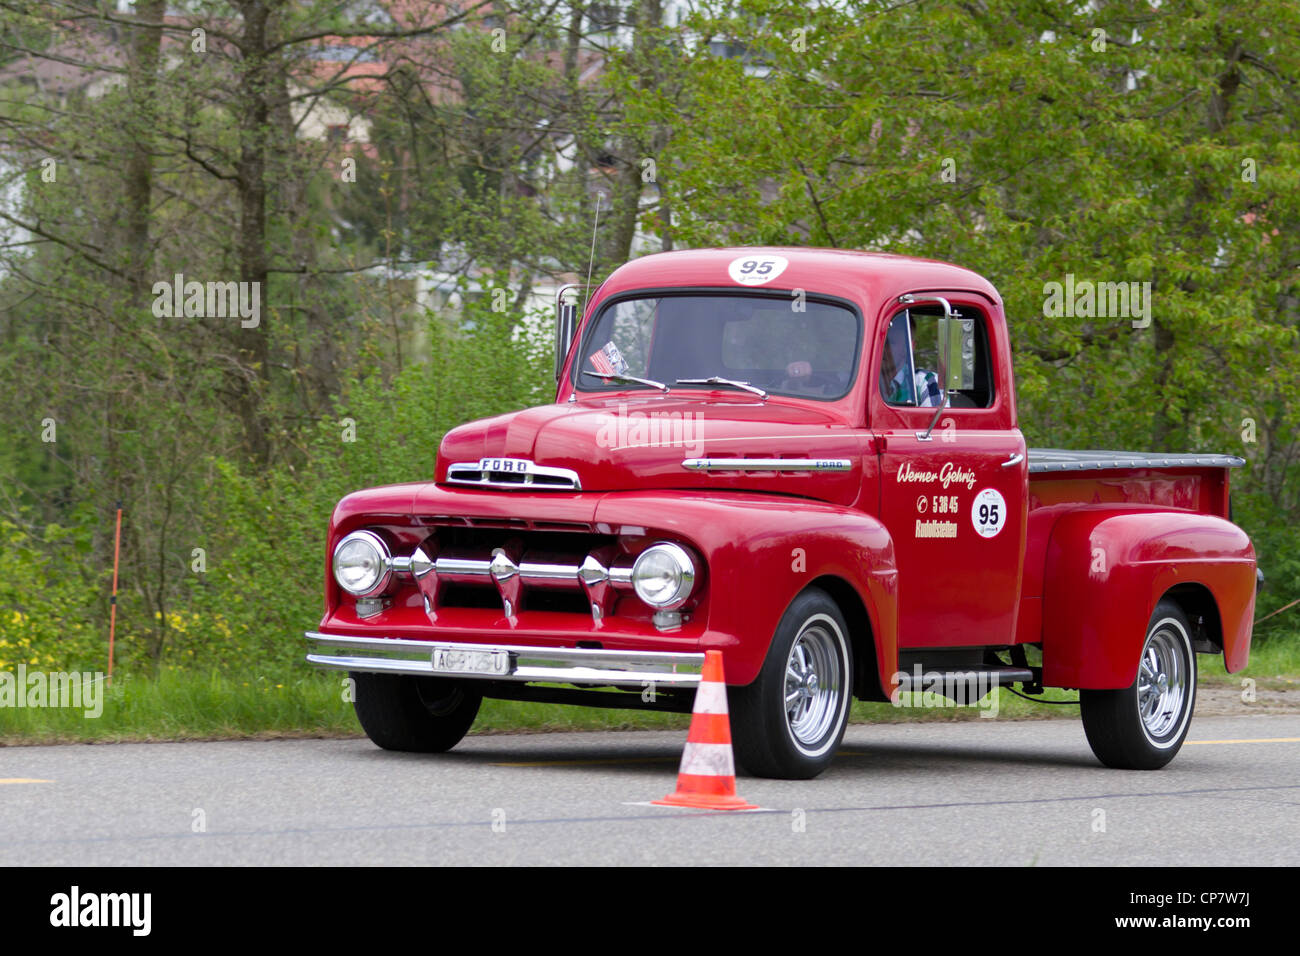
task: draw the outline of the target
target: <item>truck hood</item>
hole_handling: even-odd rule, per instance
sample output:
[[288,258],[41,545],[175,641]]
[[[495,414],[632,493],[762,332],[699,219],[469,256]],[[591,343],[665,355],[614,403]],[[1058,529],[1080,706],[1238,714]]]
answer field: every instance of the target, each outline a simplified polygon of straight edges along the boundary
[[[435,481],[450,488],[464,486],[447,482],[448,466],[495,458],[525,459],[541,466],[569,469],[577,474],[583,492],[671,488],[745,490],[790,494],[852,505],[863,488],[863,454],[867,449],[866,433],[830,411],[778,402],[751,400],[743,396],[712,401],[663,395],[548,405],[469,423],[446,433],[439,451]],[[846,471],[695,471],[682,466],[687,459],[746,459],[847,460]]]

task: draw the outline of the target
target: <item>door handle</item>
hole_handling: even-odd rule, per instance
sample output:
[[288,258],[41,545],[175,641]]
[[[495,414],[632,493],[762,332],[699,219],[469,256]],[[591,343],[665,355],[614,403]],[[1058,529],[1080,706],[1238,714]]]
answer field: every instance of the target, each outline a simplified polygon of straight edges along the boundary
[[1018,452],[1013,454],[1009,459],[1001,464],[1001,467],[1008,468],[1014,467],[1021,463],[1024,459],[1024,455]]

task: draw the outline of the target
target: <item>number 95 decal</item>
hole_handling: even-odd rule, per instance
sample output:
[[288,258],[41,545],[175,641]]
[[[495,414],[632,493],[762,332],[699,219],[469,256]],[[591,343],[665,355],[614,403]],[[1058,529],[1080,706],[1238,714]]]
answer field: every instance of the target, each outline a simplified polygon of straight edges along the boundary
[[1006,519],[1006,504],[1002,495],[995,489],[987,488],[980,491],[974,498],[971,516],[974,529],[981,537],[988,538],[996,536],[1004,527]]
[[729,264],[728,271],[730,277],[734,282],[745,285],[755,285],[764,284],[774,279],[782,273],[788,265],[788,260],[781,256],[767,255],[751,255],[735,259]]

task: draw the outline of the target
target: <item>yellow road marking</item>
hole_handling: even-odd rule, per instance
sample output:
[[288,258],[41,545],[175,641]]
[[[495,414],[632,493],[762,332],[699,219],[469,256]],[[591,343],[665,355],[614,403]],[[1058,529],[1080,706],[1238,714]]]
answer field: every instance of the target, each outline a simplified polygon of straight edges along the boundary
[[518,762],[499,762],[492,765],[502,767],[528,767],[573,766],[609,764],[620,764],[679,761],[681,757],[675,756],[658,756],[654,757],[639,757],[559,760]]
[[1289,742],[1293,743],[1300,742],[1300,737],[1285,737],[1283,738],[1264,738],[1242,739],[1207,740],[1185,741],[1185,745],[1233,744],[1248,744],[1282,742]]
[[[518,768],[531,767],[547,767],[668,762],[680,760],[675,756],[656,756],[652,757],[600,758],[538,761],[496,762],[493,766]],[[1266,743],[1300,743],[1300,737],[1285,737],[1281,738],[1257,738],[1185,741],[1184,745],[1257,744]],[[840,750],[838,756],[871,756],[870,751]],[[0,783],[49,782],[53,781],[21,780],[0,780]]]
[[[1285,742],[1295,743],[1300,742],[1300,737],[1286,737],[1282,738],[1262,738],[1184,741],[1184,745],[1250,744],[1264,743]],[[844,756],[872,756],[869,752],[849,750],[840,750],[837,755]]]
[[50,783],[55,782],[51,780],[28,778],[0,778],[0,785],[9,784],[27,784]]

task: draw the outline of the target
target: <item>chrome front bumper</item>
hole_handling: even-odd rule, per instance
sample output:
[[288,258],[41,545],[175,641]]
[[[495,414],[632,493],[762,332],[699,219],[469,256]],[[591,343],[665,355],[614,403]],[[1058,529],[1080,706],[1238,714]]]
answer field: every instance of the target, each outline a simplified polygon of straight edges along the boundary
[[[546,648],[489,644],[476,644],[330,635],[308,631],[305,638],[315,643],[316,651],[307,655],[307,662],[322,668],[365,672],[520,682],[538,682],[586,685],[622,685],[642,688],[647,681],[659,686],[695,687],[699,682],[705,654],[575,648]],[[496,650],[508,652],[512,671],[504,675],[434,671],[431,654],[437,648],[471,651]]]

